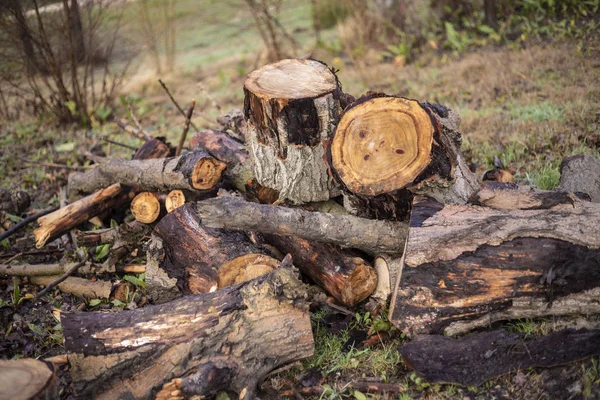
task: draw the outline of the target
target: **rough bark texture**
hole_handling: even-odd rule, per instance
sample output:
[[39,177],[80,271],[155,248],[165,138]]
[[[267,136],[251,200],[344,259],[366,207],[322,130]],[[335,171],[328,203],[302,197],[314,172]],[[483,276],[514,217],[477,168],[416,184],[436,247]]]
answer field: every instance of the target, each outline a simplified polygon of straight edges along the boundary
[[30,205],[31,201],[29,196],[26,192],[22,191],[16,191],[12,192],[3,188],[0,188],[0,212],[6,212],[10,214],[19,215],[23,213]]
[[[149,257],[158,259],[161,267],[171,278],[176,278],[180,291],[185,294],[194,294],[205,293],[271,272],[278,267],[279,262],[257,246],[251,243],[245,233],[203,227],[200,219],[190,205],[184,205],[166,216],[158,223],[153,233],[153,241]],[[160,246],[155,242],[160,241]]]
[[246,132],[246,141],[254,167],[254,174],[259,184],[278,191],[280,200],[288,200],[297,204],[316,201],[324,201],[340,193],[328,172],[328,167],[325,161],[325,147],[332,137],[341,112],[342,90],[336,75],[324,64],[314,60],[303,59],[281,60],[250,73],[244,85],[245,100],[244,111],[247,127]]
[[478,386],[488,380],[513,371],[533,367],[550,367],[569,363],[600,355],[600,330],[580,329],[582,330],[566,329],[546,336],[530,337],[501,330],[471,334],[457,339],[435,335],[423,335],[399,347],[406,365],[414,369],[426,380],[431,383],[451,383]]
[[173,152],[169,144],[165,142],[164,138],[151,138],[139,147],[135,154],[134,153],[133,159],[139,160],[148,159],[156,159],[169,157]]
[[142,309],[115,313],[94,313],[62,314],[61,320],[70,362],[74,388],[79,399],[93,396],[97,399],[136,398],[141,399],[151,398],[163,385],[175,378],[182,378],[178,385],[185,395],[211,396],[222,390],[232,390],[242,394],[244,399],[252,398],[257,383],[271,370],[278,366],[312,355],[314,347],[308,309],[306,287],[297,279],[297,271],[283,267],[263,277],[208,294],[185,297],[166,304],[146,307]]
[[123,190],[118,182],[104,189],[100,190],[93,194],[76,201],[54,212],[39,218],[38,221],[39,227],[34,230],[34,234],[37,248],[43,247],[49,240],[57,237],[95,216],[111,208],[114,204],[111,200],[117,198]]
[[220,197],[202,201],[194,204],[194,210],[200,218],[205,226],[247,231],[256,231],[264,233],[288,236],[295,236],[310,240],[334,244],[344,247],[356,248],[372,253],[397,253],[403,248],[407,234],[407,225],[399,222],[371,220],[347,215],[336,215],[277,206],[252,203],[230,197]]
[[578,313],[587,314],[600,312],[600,237],[597,233],[600,225],[600,207],[584,201],[558,205],[550,209],[505,210],[473,206],[443,205],[430,199],[420,198],[413,207],[404,265],[398,290],[393,299],[390,312],[392,321],[409,335],[443,331],[447,334],[458,334],[497,320],[505,319]]
[[198,150],[173,158],[123,161],[125,160],[106,160],[97,167],[85,173],[75,173],[70,175],[68,187],[70,193],[89,193],[117,182],[124,185],[133,186],[145,191],[168,191],[176,189],[194,190],[210,190],[220,181],[222,173],[226,165],[210,156],[206,153]]
[[268,242],[274,245],[284,253],[291,254],[295,265],[306,275],[310,277],[329,294],[345,306],[353,307],[368,297],[374,290],[377,284],[377,277],[374,269],[363,259],[356,254],[343,250],[337,246],[305,240],[297,237],[270,235],[264,235]]
[[43,361],[32,359],[20,359],[16,360],[0,360],[0,398],[7,400],[34,400],[53,399],[58,398],[56,387],[56,377],[52,365]]
[[403,189],[394,192],[375,196],[369,196],[357,195],[350,193],[344,193],[343,201],[344,207],[349,213],[363,218],[384,220],[403,221],[408,221],[410,214],[413,196],[409,190]]
[[589,154],[583,154],[565,158],[560,167],[561,177],[558,190],[567,192],[584,193],[590,196],[593,202],[600,202],[600,160]]

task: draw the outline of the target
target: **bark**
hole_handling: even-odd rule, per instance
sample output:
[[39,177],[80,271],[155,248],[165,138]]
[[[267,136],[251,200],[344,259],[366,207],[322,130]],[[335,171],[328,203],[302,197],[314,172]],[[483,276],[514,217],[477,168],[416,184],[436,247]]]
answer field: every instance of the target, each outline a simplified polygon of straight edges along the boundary
[[146,236],[150,234],[151,229],[148,225],[135,221],[137,222],[126,222],[117,227],[92,231],[81,231],[77,233],[77,242],[83,246],[96,246],[104,244],[112,244],[114,247],[129,246],[137,244]]
[[113,399],[126,397],[137,398],[151,398],[165,384],[175,384],[184,395],[211,396],[223,390],[232,390],[241,394],[240,398],[252,399],[257,384],[269,371],[280,365],[312,355],[314,347],[305,286],[298,281],[296,272],[289,268],[281,267],[271,274],[209,294],[190,296],[165,304],[146,307],[142,309],[117,313],[95,313],[61,314],[66,348],[69,352],[70,370],[76,395],[80,398]]
[[76,59],[79,63],[83,62],[86,57],[86,49],[82,23],[79,5],[77,0],[71,0],[69,10],[69,22],[70,30],[73,41],[73,47],[74,55]]
[[395,192],[373,196],[356,195],[348,192],[344,193],[343,199],[344,201],[344,207],[349,213],[363,218],[384,220],[403,221],[409,221],[413,195],[409,190],[402,189]]
[[121,194],[122,190],[121,185],[117,183],[93,194],[76,201],[54,212],[41,217],[38,220],[39,227],[33,231],[36,241],[36,247],[41,248],[49,241],[74,228],[93,217],[111,208],[114,204],[111,200],[116,198]]
[[600,202],[600,160],[593,156],[588,154],[583,154],[565,158],[561,164],[560,168],[561,176],[560,182],[558,190],[568,192],[583,193],[588,195],[593,202]]
[[398,289],[394,296],[390,312],[390,320],[409,335],[442,331],[448,334],[458,334],[499,320],[579,313],[587,314],[600,312],[600,237],[597,233],[600,222],[600,207],[592,203],[576,200],[569,204],[560,204],[548,209],[495,209],[477,206],[442,205],[430,199],[420,198],[413,207],[404,265]]
[[357,254],[346,252],[337,246],[309,241],[297,237],[287,236],[265,235],[266,240],[284,253],[291,254],[294,261],[294,265],[298,267],[300,271],[312,279],[329,294],[342,304],[349,307],[353,307],[368,297],[374,290],[377,284],[377,277],[374,269],[363,259]]
[[497,0],[484,0],[485,17],[486,25],[487,25],[497,31],[498,31],[499,27],[496,6],[497,8]]
[[167,191],[181,189],[193,191],[200,190],[210,190],[216,186],[226,165],[202,151],[193,151],[178,157],[161,159],[139,160],[126,161],[122,160],[107,160],[94,169],[84,173],[75,173],[70,175],[68,187],[71,194],[78,193],[88,193],[118,182],[124,185],[133,186],[145,191]]
[[168,143],[167,144],[163,138],[149,138],[145,143],[140,146],[132,158],[136,160],[152,159],[156,159],[169,157],[173,152],[173,150]]
[[324,201],[340,193],[328,172],[328,166],[324,159],[327,142],[332,138],[341,110],[342,90],[336,76],[324,63],[306,59],[287,59],[264,67],[251,73],[246,80],[244,87],[245,98],[244,111],[247,126],[246,141],[254,167],[254,174],[259,184],[278,191],[280,201],[287,200],[297,204],[316,201]]
[[17,215],[21,215],[30,205],[31,201],[29,196],[26,192],[22,191],[14,191],[12,192],[0,187],[0,212],[5,212],[11,214]]
[[[0,275],[17,276],[58,276],[62,275],[78,263],[69,263],[63,264],[57,263],[55,264],[20,264],[16,265],[0,264]],[[112,267],[103,264],[86,264],[78,269],[78,274],[95,274],[108,272],[129,273],[141,273],[145,272],[145,267],[125,265],[126,266]]]
[[406,364],[414,369],[426,380],[431,383],[452,383],[468,386],[479,386],[488,380],[516,370],[524,370],[531,367],[552,367],[600,355],[600,330],[575,329],[567,329],[544,336],[529,337],[525,335],[507,332],[503,330],[475,333],[456,339],[434,335],[423,335],[399,347]]
[[193,205],[194,211],[202,221],[203,225],[208,227],[260,232],[285,236],[297,236],[308,240],[334,244],[344,247],[357,248],[373,254],[378,253],[397,253],[403,249],[407,233],[407,225],[399,222],[370,220],[347,215],[335,215],[277,206],[252,203],[229,197],[219,197],[198,202]]
[[37,400],[58,398],[56,383],[56,376],[52,364],[42,361],[34,359],[18,359],[14,360],[0,360],[0,396],[4,399],[28,399]]
[[183,294],[206,293],[269,273],[279,266],[279,262],[251,242],[243,232],[236,232],[205,227],[190,205],[184,205],[163,218],[155,227],[149,257],[159,260],[161,268],[172,278],[176,278],[178,287]]

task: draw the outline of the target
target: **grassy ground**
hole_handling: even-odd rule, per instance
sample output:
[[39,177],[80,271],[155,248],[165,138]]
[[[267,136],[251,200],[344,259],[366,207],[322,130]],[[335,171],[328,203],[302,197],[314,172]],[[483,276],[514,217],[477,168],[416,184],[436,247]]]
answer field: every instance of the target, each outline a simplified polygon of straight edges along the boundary
[[[600,156],[600,38],[589,40],[583,50],[576,41],[528,42],[519,46],[487,47],[459,56],[432,50],[410,65],[404,66],[382,61],[381,52],[373,50],[359,63],[340,50],[336,28],[323,32],[324,45],[314,49],[309,2],[285,1],[282,23],[301,45],[294,55],[308,54],[336,68],[345,91],[356,96],[372,90],[443,103],[461,114],[466,156],[482,172],[493,167],[495,156],[507,167],[514,167],[519,182],[551,190],[559,181],[558,167],[563,156],[584,152]],[[277,390],[288,384],[330,385],[355,379],[399,383],[405,391],[395,398],[461,399],[468,398],[600,398],[600,360],[595,359],[561,368],[515,372],[489,382],[479,388],[462,388],[452,385],[430,385],[406,368],[396,348],[405,338],[390,326],[383,315],[374,316],[359,308],[355,317],[347,317],[321,310],[312,312],[316,346],[315,355],[294,369],[269,377],[263,386],[266,398],[277,398]],[[213,105],[213,100],[224,110],[242,107],[243,97],[242,85],[245,75],[263,62],[262,47],[247,10],[233,2],[210,0],[177,2],[178,46],[178,70],[162,76],[182,106],[194,97],[199,101],[194,121],[199,127],[212,127],[219,112]],[[59,128],[32,120],[0,124],[0,186],[31,192],[36,208],[57,204],[56,190],[65,184],[69,169],[49,167],[48,163],[83,165],[83,157],[77,152],[99,142],[112,157],[129,157],[130,150],[108,145],[99,139],[104,135],[133,146],[140,145],[138,141],[117,130],[112,124],[97,124],[89,131]],[[5,302],[0,315],[0,351],[7,357],[36,357],[62,353],[61,332],[52,315],[52,310],[99,309],[92,303],[81,303],[67,296],[52,295],[44,307],[33,307],[25,298],[36,290],[24,280],[0,280],[0,298]],[[157,76],[147,61],[143,59],[125,87],[124,96],[131,100],[145,128],[152,134],[166,136],[173,142],[177,141],[183,121],[157,83]],[[508,329],[524,333],[548,334],[559,324],[556,319],[506,323]],[[0,250],[3,257],[32,249],[33,241],[30,233],[4,241]],[[332,390],[320,398],[363,398],[353,390]],[[49,253],[42,256],[24,256],[20,261],[39,262],[57,261],[56,255]],[[125,32],[134,40],[140,34],[135,25],[128,25]],[[128,116],[122,103],[113,110],[117,115]],[[135,3],[130,3],[127,18],[135,19]],[[364,340],[376,332],[381,335],[365,347]]]

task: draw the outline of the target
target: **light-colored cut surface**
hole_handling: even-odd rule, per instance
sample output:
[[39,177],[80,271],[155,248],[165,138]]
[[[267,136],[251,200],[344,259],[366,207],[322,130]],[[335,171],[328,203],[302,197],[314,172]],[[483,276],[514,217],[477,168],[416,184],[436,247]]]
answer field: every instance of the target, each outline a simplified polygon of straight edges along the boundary
[[26,400],[43,393],[45,387],[52,378],[53,372],[43,362],[32,359],[21,359],[17,360],[0,360],[0,400]]
[[137,221],[144,223],[151,223],[155,221],[158,217],[160,213],[160,203],[158,199],[155,194],[148,192],[139,193],[132,201],[130,209],[133,215]]
[[165,207],[168,213],[183,205],[186,201],[184,193],[180,190],[172,190],[167,196],[165,200]]

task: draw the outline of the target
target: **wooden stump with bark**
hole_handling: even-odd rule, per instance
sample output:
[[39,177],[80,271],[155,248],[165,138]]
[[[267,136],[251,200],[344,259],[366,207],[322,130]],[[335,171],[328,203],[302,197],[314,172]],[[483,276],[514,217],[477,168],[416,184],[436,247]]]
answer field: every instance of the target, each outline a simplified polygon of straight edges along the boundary
[[296,270],[283,266],[272,273],[250,281],[208,294],[184,297],[166,304],[150,306],[141,309],[116,313],[93,313],[62,314],[61,318],[74,390],[79,398],[113,399],[126,397],[137,398],[151,398],[164,387],[167,391],[179,390],[185,396],[213,396],[224,389],[239,392],[242,399],[252,399],[258,383],[268,372],[281,365],[313,355],[314,346],[308,308],[306,287],[298,280]]
[[288,200],[294,203],[302,203],[327,200],[339,192],[328,172],[328,166],[324,159],[326,144],[332,137],[340,115],[343,94],[337,77],[326,65],[318,61],[306,59],[287,59],[263,67],[249,74],[244,85],[244,113],[247,125],[246,141],[254,167],[254,174],[259,184],[278,191],[280,200]]

